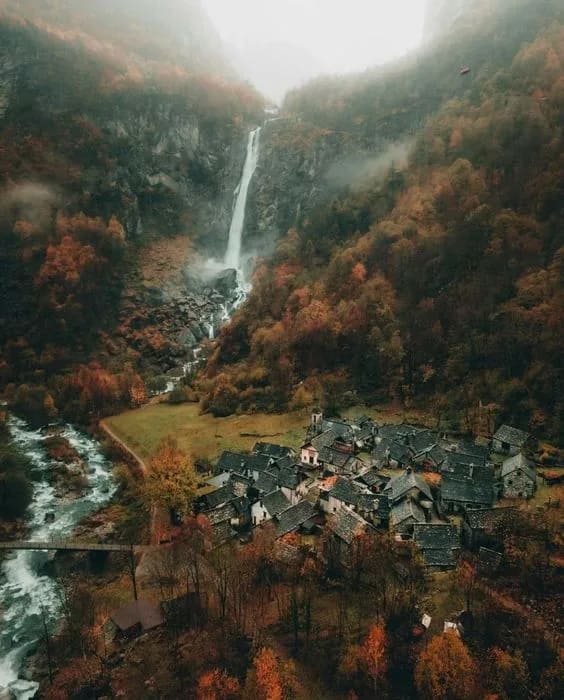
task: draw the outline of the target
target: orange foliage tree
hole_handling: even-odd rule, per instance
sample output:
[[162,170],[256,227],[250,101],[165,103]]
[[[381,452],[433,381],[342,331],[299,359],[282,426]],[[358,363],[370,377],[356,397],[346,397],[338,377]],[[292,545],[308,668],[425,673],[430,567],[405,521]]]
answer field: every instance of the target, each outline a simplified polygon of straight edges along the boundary
[[157,506],[177,510],[182,513],[188,513],[196,494],[197,482],[192,458],[180,450],[175,440],[167,438],[160,445],[156,453],[151,460],[149,469],[141,489],[141,494],[144,501],[149,507]]
[[367,636],[362,644],[349,646],[341,664],[341,671],[347,676],[355,676],[359,675],[371,682],[375,695],[377,691],[377,685],[379,680],[385,673],[387,669],[387,641],[384,628],[380,624],[376,624],[371,627]]
[[234,700],[239,697],[240,687],[238,680],[230,676],[224,671],[217,668],[205,673],[199,678],[196,691],[196,696],[197,700]]
[[258,652],[253,661],[253,666],[248,674],[245,686],[244,697],[249,700],[283,700],[294,697],[300,689],[296,678],[294,666],[291,662],[281,662],[270,648],[265,647]]
[[467,648],[455,633],[449,632],[444,634],[436,636],[421,653],[417,661],[415,672],[415,678],[416,686],[422,698],[426,700],[469,700],[474,697],[476,682],[476,666]]

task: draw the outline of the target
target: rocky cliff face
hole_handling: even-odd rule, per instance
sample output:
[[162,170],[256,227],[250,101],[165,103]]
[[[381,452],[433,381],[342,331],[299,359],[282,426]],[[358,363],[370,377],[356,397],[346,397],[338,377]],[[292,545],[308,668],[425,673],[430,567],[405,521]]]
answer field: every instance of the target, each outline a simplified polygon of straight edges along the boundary
[[[0,129],[11,132],[14,149],[27,139],[35,138],[52,151],[47,163],[34,173],[32,163],[23,163],[22,173],[10,172],[11,180],[34,179],[63,190],[69,207],[90,215],[117,216],[123,224],[130,240],[141,243],[156,236],[187,233],[204,252],[214,255],[223,252],[227,241],[233,196],[243,164],[250,114],[235,119],[232,113],[202,109],[200,95],[190,93],[201,85],[189,86],[185,92],[159,89],[150,83],[117,90],[105,89],[100,83],[108,66],[92,57],[85,61],[83,53],[71,46],[54,43],[37,30],[0,24]],[[88,152],[79,152],[78,144],[68,142],[67,127],[80,124],[90,139]],[[44,178],[56,158],[64,160],[65,172]]]
[[276,241],[318,206],[332,197],[347,184],[332,176],[345,161],[367,152],[348,134],[318,128],[293,118],[281,118],[266,123],[261,134],[261,144],[259,161],[250,191],[246,215],[244,249],[251,254],[264,255],[271,251]]

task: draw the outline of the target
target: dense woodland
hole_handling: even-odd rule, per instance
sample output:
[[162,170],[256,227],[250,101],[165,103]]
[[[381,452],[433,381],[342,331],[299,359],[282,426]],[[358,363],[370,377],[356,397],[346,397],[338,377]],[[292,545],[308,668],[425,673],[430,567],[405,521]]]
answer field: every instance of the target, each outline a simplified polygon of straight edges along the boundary
[[[563,435],[562,371],[564,174],[564,25],[553,17],[561,17],[562,8],[552,3],[510,3],[510,12],[491,19],[482,36],[464,27],[416,64],[388,74],[316,83],[288,97],[286,108],[326,128],[351,129],[395,139],[409,131],[402,122],[430,110],[420,100],[432,100],[441,107],[417,132],[406,169],[391,167],[386,177],[340,198],[306,218],[280,242],[275,258],[257,267],[251,299],[224,331],[202,386],[207,391],[206,406],[218,415],[242,410],[277,410],[285,406],[306,406],[316,399],[333,408],[356,399],[419,401],[446,418],[467,417],[481,404],[498,417],[562,441]],[[470,75],[458,75],[463,59],[473,67]],[[416,85],[415,105],[405,98]]]

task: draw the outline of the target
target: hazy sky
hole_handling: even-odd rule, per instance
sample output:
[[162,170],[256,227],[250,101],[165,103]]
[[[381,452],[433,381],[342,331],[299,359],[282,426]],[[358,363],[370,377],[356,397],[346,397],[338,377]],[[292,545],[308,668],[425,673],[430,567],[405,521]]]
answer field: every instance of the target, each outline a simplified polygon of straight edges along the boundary
[[201,0],[218,32],[236,55],[235,66],[244,77],[249,79],[266,95],[280,100],[286,90],[320,73],[337,73],[359,71],[402,55],[419,43],[422,34],[425,0]]

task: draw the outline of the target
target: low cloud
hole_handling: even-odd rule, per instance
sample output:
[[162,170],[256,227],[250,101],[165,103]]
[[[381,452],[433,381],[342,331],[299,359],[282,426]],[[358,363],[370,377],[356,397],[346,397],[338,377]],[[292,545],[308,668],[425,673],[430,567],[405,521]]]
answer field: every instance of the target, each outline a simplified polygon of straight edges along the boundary
[[413,139],[406,141],[392,143],[380,154],[376,156],[364,156],[358,155],[345,158],[333,164],[328,171],[325,177],[327,184],[331,187],[338,190],[348,187],[355,190],[361,189],[365,186],[385,176],[391,167],[402,169],[406,167],[409,153],[413,144]]
[[8,187],[0,192],[0,216],[9,218],[13,221],[24,220],[40,228],[48,224],[51,218],[53,209],[58,203],[59,195],[55,189],[40,183],[26,182]]

